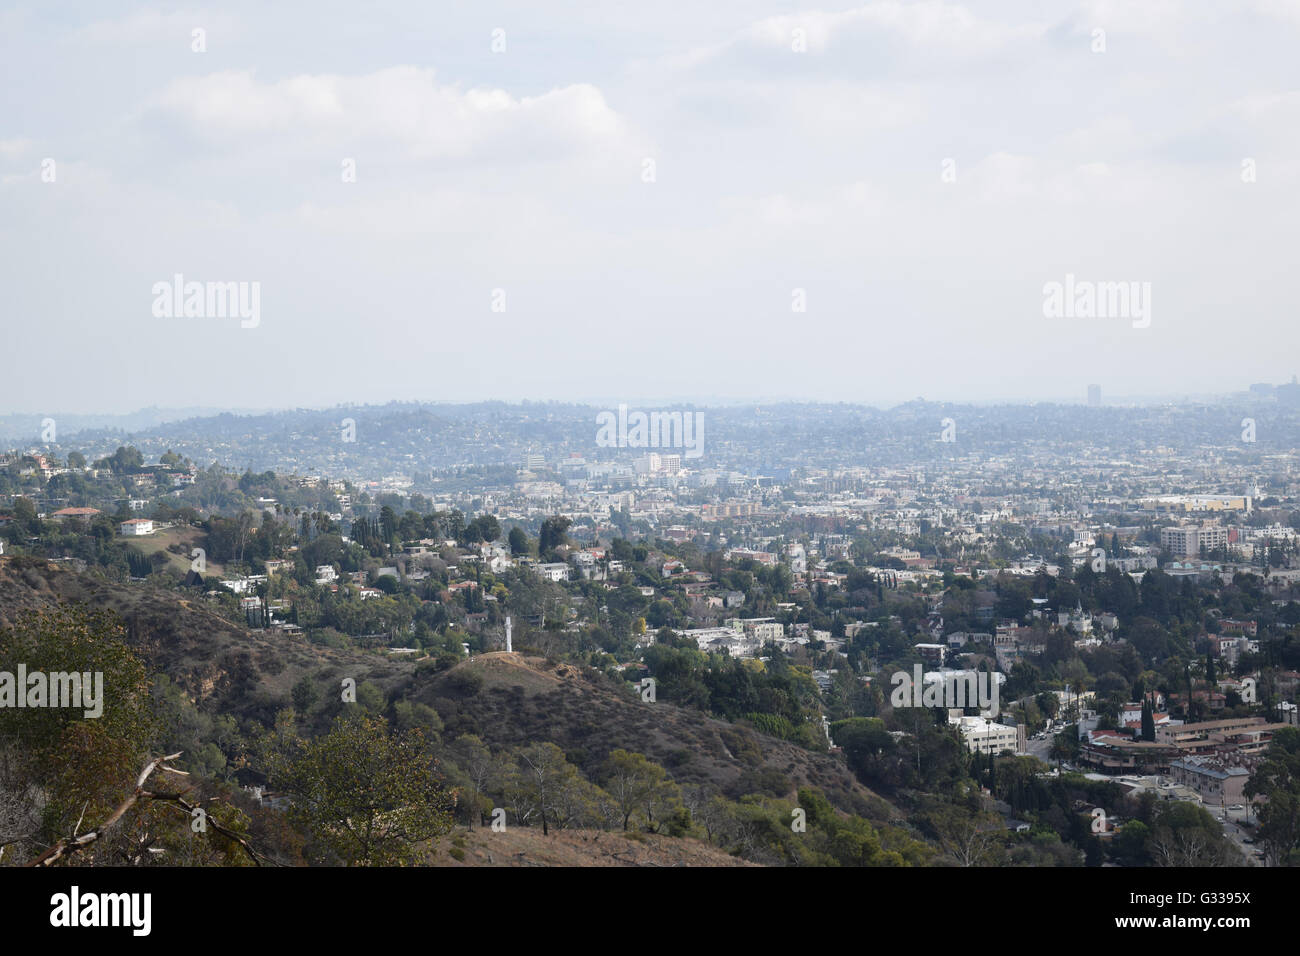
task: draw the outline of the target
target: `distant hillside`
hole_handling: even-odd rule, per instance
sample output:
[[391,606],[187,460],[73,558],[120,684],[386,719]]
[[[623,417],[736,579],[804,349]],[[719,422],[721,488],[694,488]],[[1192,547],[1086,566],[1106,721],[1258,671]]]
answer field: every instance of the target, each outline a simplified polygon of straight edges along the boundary
[[[66,413],[55,411],[48,415],[56,422],[59,435],[70,436],[82,432],[113,433],[123,435],[154,428],[164,424],[211,417],[228,410],[205,407],[168,408],[151,407],[124,414],[102,413]],[[40,437],[47,414],[0,414],[0,441],[21,443],[46,444]],[[256,410],[241,410],[241,414],[257,414]]]
[[[480,470],[460,489],[480,493],[488,483],[511,484],[523,454],[541,454],[552,463],[573,453],[589,460],[615,460],[614,450],[595,446],[594,416],[606,408],[569,403],[469,403],[391,402],[387,404],[186,417],[151,412],[101,420],[81,415],[58,418],[58,443],[40,440],[40,416],[0,417],[0,446],[44,447],[61,457],[76,449],[93,460],[129,443],[152,461],[170,449],[205,467],[215,461],[228,468],[375,479],[397,473],[417,477],[440,471],[439,493],[461,469]],[[1029,447],[1054,447],[1058,452],[1168,448],[1186,454],[1239,433],[1243,414],[1258,421],[1258,441],[1233,445],[1232,457],[1246,460],[1291,449],[1300,441],[1300,411],[1295,400],[1239,393],[1214,400],[1091,408],[1081,402],[983,405],[915,400],[885,410],[865,405],[785,402],[762,405],[690,407],[708,416],[708,466],[778,477],[796,469],[945,461],[951,453],[948,443],[935,441],[943,417],[962,422],[961,448],[991,455],[1024,455]],[[339,441],[344,420],[356,426],[351,441]],[[433,490],[434,481],[416,490]]]
[[22,613],[71,602],[114,611],[126,625],[126,641],[154,672],[165,674],[183,689],[202,711],[254,718],[269,724],[276,710],[289,704],[291,687],[305,675],[321,678],[322,672],[372,682],[386,689],[401,681],[414,665],[356,651],[344,651],[313,645],[304,638],[272,632],[253,632],[231,623],[208,608],[199,593],[189,596],[147,585],[117,583],[35,559],[0,557],[0,629],[10,626]]
[[711,783],[733,799],[752,791],[792,797],[800,786],[820,787],[835,806],[879,822],[901,817],[887,802],[858,783],[838,757],[809,751],[787,742],[665,702],[648,703],[602,674],[515,653],[495,652],[478,656],[413,687],[412,697],[435,708],[444,722],[446,739],[465,733],[476,733],[492,746],[514,746],[524,742],[545,741],[557,744],[585,774],[594,775],[609,751],[618,748],[639,752],[666,767],[679,784]]

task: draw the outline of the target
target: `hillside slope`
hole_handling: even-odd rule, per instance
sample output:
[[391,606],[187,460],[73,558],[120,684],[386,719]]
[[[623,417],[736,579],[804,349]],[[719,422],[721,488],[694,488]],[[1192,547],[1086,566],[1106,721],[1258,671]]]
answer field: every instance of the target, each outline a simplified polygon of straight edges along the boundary
[[118,583],[41,560],[0,557],[0,630],[11,626],[22,614],[70,603],[114,611],[126,627],[126,641],[153,672],[168,675],[204,712],[233,714],[270,723],[276,710],[289,704],[291,687],[305,675],[349,677],[371,681],[386,689],[401,681],[414,666],[379,655],[315,646],[304,638],[273,632],[252,631],[228,621],[207,607],[201,595],[164,590],[148,584]]
[[836,755],[813,753],[790,743],[667,702],[643,703],[627,684],[592,670],[504,651],[480,655],[439,674],[417,662],[366,652],[319,647],[300,637],[244,629],[211,612],[201,598],[141,584],[122,584],[31,559],[0,558],[0,629],[11,625],[20,614],[69,602],[116,611],[126,625],[127,640],[153,672],[166,674],[205,712],[255,720],[269,727],[277,710],[290,705],[292,686],[308,674],[322,687],[345,676],[376,684],[390,701],[412,700],[434,707],[444,723],[443,740],[472,732],[496,749],[546,741],[558,745],[589,778],[595,778],[611,749],[638,751],[664,766],[679,784],[711,784],[733,799],[751,792],[793,797],[799,787],[819,787],[836,807],[881,822],[902,820],[898,810],[858,782]]
[[644,702],[625,686],[596,672],[515,653],[493,652],[472,658],[414,688],[413,698],[435,707],[446,725],[445,737],[474,732],[491,745],[512,746],[525,742],[544,741],[554,742],[588,775],[595,774],[609,751],[618,748],[639,752],[664,765],[679,784],[710,783],[732,798],[754,791],[793,797],[797,788],[810,785],[822,789],[834,805],[875,820],[897,819],[900,815],[885,801],[857,782],[838,756],[811,752],[790,743],[664,701]]

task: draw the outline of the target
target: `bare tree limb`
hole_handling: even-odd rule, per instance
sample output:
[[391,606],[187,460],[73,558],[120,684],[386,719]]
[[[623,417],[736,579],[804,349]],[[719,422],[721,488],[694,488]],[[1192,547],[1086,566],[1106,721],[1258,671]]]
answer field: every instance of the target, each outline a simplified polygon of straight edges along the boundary
[[[161,793],[143,789],[147,779],[159,768],[176,775],[189,776],[186,772],[165,766],[168,762],[181,757],[181,751],[152,760],[138,776],[134,790],[101,824],[79,835],[61,839],[25,866],[32,868],[49,866],[96,842],[142,799],[175,805],[190,817],[200,806],[183,798],[189,789],[174,793]],[[205,820],[217,833],[239,844],[257,866],[261,866],[263,860],[274,862],[255,851],[243,837],[205,816]]]

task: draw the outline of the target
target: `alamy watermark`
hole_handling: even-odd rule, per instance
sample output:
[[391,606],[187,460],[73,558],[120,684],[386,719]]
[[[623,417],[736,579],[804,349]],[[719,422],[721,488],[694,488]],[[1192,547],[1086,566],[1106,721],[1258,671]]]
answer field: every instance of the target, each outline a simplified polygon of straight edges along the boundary
[[1073,273],[1067,273],[1064,282],[1052,280],[1043,285],[1043,315],[1048,318],[1119,318],[1132,319],[1133,328],[1148,328],[1151,322],[1151,282],[1119,281],[1098,282],[1076,279]]
[[17,673],[0,670],[0,708],[81,708],[85,718],[95,719],[103,715],[103,672],[56,672],[28,671],[25,664],[18,664]]
[[135,937],[149,936],[151,929],[151,893],[145,892],[118,893],[104,892],[81,892],[79,886],[73,884],[67,893],[57,893],[50,897],[51,910],[49,921],[51,926],[57,928],[100,927],[117,927],[130,928]]
[[928,680],[920,664],[915,664],[912,675],[904,671],[896,671],[890,678],[894,688],[891,694],[891,706],[897,709],[909,707],[960,709],[976,706],[994,716],[999,714],[999,683],[995,674],[982,671],[962,671],[932,674]]
[[610,448],[682,448],[686,459],[694,459],[702,456],[704,424],[702,412],[662,411],[629,411],[627,404],[619,404],[617,413],[605,410],[596,415],[597,433],[596,446]]
[[236,281],[214,282],[185,281],[183,274],[176,273],[171,281],[158,281],[152,287],[153,300],[152,313],[156,318],[240,318],[241,328],[256,328],[260,323],[260,281]]

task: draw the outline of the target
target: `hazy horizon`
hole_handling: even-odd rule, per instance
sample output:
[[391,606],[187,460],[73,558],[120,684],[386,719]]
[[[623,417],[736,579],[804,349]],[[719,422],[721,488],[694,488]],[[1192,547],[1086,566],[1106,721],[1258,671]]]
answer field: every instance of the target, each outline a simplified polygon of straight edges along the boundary
[[[559,404],[601,408],[615,408],[620,404],[644,408],[682,406],[729,408],[747,405],[815,405],[826,404],[847,405],[885,411],[914,402],[980,407],[1087,404],[1085,394],[1077,397],[993,398],[978,401],[938,395],[919,395],[883,402],[877,402],[797,396],[763,395],[731,397],[700,395],[650,396],[580,396],[565,398],[541,396],[462,398],[393,397],[386,400],[343,400],[322,404],[299,404],[261,407],[243,406],[177,407],[156,404],[119,410],[103,409],[0,409],[0,419],[39,415],[118,418],[138,416],[151,412],[176,416],[172,420],[230,414],[241,416],[269,415],[295,411],[325,411],[336,408],[381,407],[404,404],[459,406],[487,402],[499,402],[511,406]],[[1238,389],[1215,392],[1108,396],[1103,389],[1101,407],[1139,407],[1163,404],[1186,404],[1223,402],[1246,394],[1248,385]]]
[[[219,406],[201,407],[144,406],[123,411],[57,408],[35,411],[0,411],[0,428],[6,419],[32,418],[32,428],[38,427],[38,417],[50,416],[54,419],[116,419],[151,418],[160,424],[219,415],[251,416],[284,414],[297,411],[329,411],[335,408],[381,408],[395,405],[460,406],[483,402],[499,402],[511,407],[534,405],[569,405],[593,408],[616,408],[621,404],[633,408],[666,408],[688,406],[698,408],[733,408],[745,406],[816,405],[842,405],[884,412],[915,402],[977,408],[1087,405],[1083,398],[995,399],[979,401],[920,394],[884,403],[774,395],[756,395],[752,397],[726,398],[715,395],[677,395],[673,397],[592,397],[570,399],[539,397],[507,398],[393,398],[378,402],[345,401],[321,405],[301,405],[262,407]],[[1164,405],[1192,405],[1221,403],[1247,397],[1244,386],[1239,391],[1223,393],[1148,395],[1102,395],[1101,408],[1139,408]],[[92,425],[81,425],[76,431],[87,431]]]

